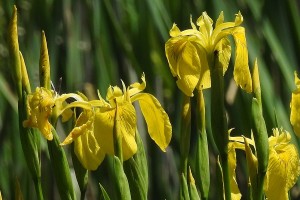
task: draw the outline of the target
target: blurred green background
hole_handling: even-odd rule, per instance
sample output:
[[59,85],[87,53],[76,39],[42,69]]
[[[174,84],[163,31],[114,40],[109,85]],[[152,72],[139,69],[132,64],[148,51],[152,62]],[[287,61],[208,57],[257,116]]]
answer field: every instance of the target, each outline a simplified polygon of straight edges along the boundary
[[[24,159],[18,132],[17,100],[11,76],[10,62],[7,45],[7,29],[13,6],[17,5],[18,17],[19,44],[27,66],[32,88],[38,86],[38,71],[41,31],[45,31],[48,43],[51,69],[51,80],[59,93],[82,91],[89,93],[99,90],[103,97],[109,85],[121,85],[120,78],[127,85],[139,80],[141,73],[145,72],[147,84],[146,92],[153,94],[158,98],[169,115],[173,126],[173,138],[166,154],[161,152],[146,133],[142,117],[139,121],[139,129],[146,145],[148,156],[150,178],[149,199],[173,199],[177,197],[178,191],[179,141],[180,117],[182,97],[170,72],[164,52],[164,45],[169,37],[169,31],[174,21],[182,31],[190,27],[190,15],[194,21],[205,11],[215,21],[221,11],[224,11],[225,21],[233,21],[236,13],[240,10],[244,17],[249,53],[250,68],[252,69],[254,60],[258,58],[262,89],[263,109],[269,135],[276,124],[275,115],[279,125],[292,133],[294,143],[298,146],[298,141],[294,135],[289,122],[291,92],[294,88],[294,71],[300,68],[300,2],[296,0],[191,0],[184,1],[172,0],[60,0],[0,0],[0,189],[4,199],[14,199],[17,181],[25,199],[35,199],[34,187]],[[225,76],[226,82],[226,107],[228,114],[230,128],[235,128],[234,134],[250,135],[250,107],[251,95],[243,92],[235,86],[232,77],[232,64]],[[45,199],[59,199],[51,169],[44,139],[42,137],[42,182]],[[110,182],[105,161],[97,171],[90,173],[86,199],[97,199],[99,194],[99,181],[108,187]],[[211,199],[215,199],[214,188],[215,148],[210,135],[209,89],[205,93],[207,112],[207,126],[210,144],[212,184],[210,192]],[[244,154],[239,152],[237,174],[241,192],[246,196],[246,168]],[[291,191],[291,199],[300,199],[300,188],[296,185]],[[64,138],[64,129],[59,126],[60,140]],[[70,149],[66,147],[67,155],[70,155]],[[194,144],[192,135],[192,157]],[[73,185],[77,187],[76,178]]]

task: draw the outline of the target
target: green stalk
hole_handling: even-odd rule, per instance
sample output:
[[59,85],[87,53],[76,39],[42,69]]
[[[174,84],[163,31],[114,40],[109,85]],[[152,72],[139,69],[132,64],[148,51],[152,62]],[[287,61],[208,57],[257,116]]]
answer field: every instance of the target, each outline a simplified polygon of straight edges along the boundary
[[216,145],[217,145],[220,155],[222,169],[223,173],[225,193],[225,199],[227,200],[231,199],[230,178],[229,174],[228,157],[228,143],[229,139],[228,132],[228,128],[226,114],[224,106],[224,84],[223,69],[222,64],[218,61],[218,56],[214,54],[215,57],[211,58],[212,61],[210,66],[211,78],[211,123],[212,131]]
[[74,150],[74,143],[72,143],[71,149],[72,149],[71,153],[73,165],[77,181],[78,185],[80,189],[81,194],[80,199],[83,200],[84,200],[87,187],[88,181],[88,170],[85,169],[80,162],[77,157]]
[[53,140],[51,141],[47,140],[49,153],[54,174],[59,192],[61,199],[68,200],[74,200],[75,198],[75,194],[73,188],[68,161],[63,148],[61,147],[60,142],[55,129],[52,127]]
[[28,112],[26,104],[27,100],[27,96],[31,91],[30,85],[26,68],[24,60],[21,53],[19,49],[18,37],[17,20],[17,9],[14,5],[12,17],[10,21],[9,28],[9,39],[8,37],[9,45],[9,50],[11,59],[12,69],[12,75],[15,83],[18,96],[19,100],[18,103],[19,125],[19,130],[21,143],[27,165],[34,183],[36,194],[38,200],[43,200],[43,194],[41,184],[41,170],[39,152],[40,154],[40,138],[39,134],[35,129],[31,128],[23,128],[23,121],[28,118]]
[[[19,113],[19,120],[20,138],[26,162],[34,183],[36,194],[38,200],[43,200],[43,194],[41,184],[41,170],[39,154],[40,152],[40,138],[39,134],[35,129],[31,128],[24,128],[22,123],[26,118],[27,120],[26,113],[26,107],[23,101],[19,101],[18,105]],[[23,96],[23,100],[26,101],[26,94],[24,91]]]
[[258,166],[257,173],[257,188],[253,188],[253,199],[263,199],[264,195],[263,189],[264,183],[264,178],[266,174],[268,165],[269,157],[269,152],[268,135],[266,126],[262,111],[261,92],[258,67],[257,61],[255,61],[253,72],[253,91],[254,97],[252,100],[252,108],[251,112],[252,120],[252,126],[257,155]]
[[188,159],[188,157],[190,148],[190,144],[191,124],[191,108],[190,97],[186,96],[184,96],[184,99],[182,111],[182,123],[180,139],[180,151],[181,155],[180,160],[181,166],[181,170],[180,177],[182,172],[186,179],[187,175]]
[[204,199],[208,199],[210,183],[209,157],[208,146],[206,130],[205,121],[205,104],[202,90],[198,91],[196,118],[197,118],[197,144],[195,168],[196,179],[199,184],[198,185],[200,188],[201,194],[201,198]]

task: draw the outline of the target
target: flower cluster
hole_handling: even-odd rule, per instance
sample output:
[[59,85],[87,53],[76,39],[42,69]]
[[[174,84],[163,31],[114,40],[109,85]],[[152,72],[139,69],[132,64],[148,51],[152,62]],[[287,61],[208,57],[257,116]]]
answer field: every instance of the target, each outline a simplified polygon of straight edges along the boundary
[[[75,107],[79,107],[83,110],[76,120],[75,127],[60,145],[66,145],[75,142],[75,153],[85,168],[91,170],[95,170],[102,162],[106,154],[114,155],[114,141],[119,137],[122,141],[122,145],[123,159],[126,160],[132,157],[137,151],[137,144],[135,140],[137,125],[136,113],[132,102],[137,101],[145,118],[148,128],[149,135],[163,151],[165,151],[171,139],[172,133],[172,128],[168,116],[157,99],[153,95],[146,93],[142,93],[146,86],[146,82],[144,73],[141,78],[143,83],[135,83],[126,88],[123,82],[123,89],[122,90],[117,86],[109,86],[106,97],[106,102],[99,94],[99,100],[90,100],[82,94],[64,94],[60,96],[51,91],[44,88],[37,88],[33,94],[28,95],[28,109],[30,114],[28,119],[23,122],[24,127],[35,127],[39,129],[46,139],[52,140],[51,126],[49,119],[53,117],[56,118],[62,114],[62,121],[69,120],[72,114],[71,108]],[[72,97],[75,101],[69,104],[65,100]],[[116,138],[114,138],[114,132],[116,132]]]

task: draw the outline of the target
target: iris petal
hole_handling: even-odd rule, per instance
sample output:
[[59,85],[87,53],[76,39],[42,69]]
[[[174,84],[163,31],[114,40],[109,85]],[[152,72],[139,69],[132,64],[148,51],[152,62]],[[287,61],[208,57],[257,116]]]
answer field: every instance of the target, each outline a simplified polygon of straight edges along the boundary
[[177,68],[179,72],[180,76],[181,77],[178,76],[177,84],[180,89],[188,96],[193,96],[193,91],[196,87],[197,86],[199,81],[201,68],[199,55],[198,55],[196,47],[189,41],[188,41],[184,47],[182,51],[181,57],[178,58],[177,64]]
[[132,97],[132,101],[139,101],[139,104],[141,108],[141,110],[146,121],[148,129],[148,132],[150,136],[161,149],[162,151],[166,151],[166,147],[167,147],[171,139],[172,133],[172,128],[168,116],[164,110],[161,106],[158,100],[153,96],[149,94],[144,93],[140,93]]
[[[269,163],[265,181],[264,188],[266,195],[269,200],[282,199],[288,199],[288,192],[291,188],[296,182],[300,173],[299,157],[298,152],[295,146],[289,142],[291,138],[288,132],[282,131],[279,136],[271,136],[269,139],[270,147],[269,152]],[[274,130],[278,132],[278,128]]]
[[74,143],[74,150],[77,157],[81,163],[86,169],[91,170],[96,170],[98,167],[102,162],[104,160],[105,154],[100,148],[93,134],[83,134],[76,139]]
[[136,126],[136,117],[135,110],[133,106],[130,102],[124,102],[124,103],[118,106],[119,121],[116,122],[119,123],[120,133],[122,137],[122,141],[123,159],[127,160],[133,156],[137,151],[137,145],[135,140]]
[[232,35],[233,35],[236,47],[234,70],[234,78],[237,84],[238,85],[244,90],[249,93],[253,92],[252,91],[252,82],[249,68],[248,63],[248,53],[245,34],[245,29],[242,27],[236,27],[232,33]]
[[295,83],[297,87],[297,89],[292,92],[292,96],[290,105],[291,109],[290,120],[296,135],[299,137],[300,137],[300,114],[299,116],[300,108],[300,89],[299,91],[300,85],[300,81],[298,77],[297,78],[297,74],[295,71]]
[[96,112],[95,117],[95,137],[99,144],[99,145],[104,152],[110,155],[114,155],[113,133],[114,120],[115,116],[115,109],[110,108],[112,109],[99,110]]
[[88,134],[93,134],[94,128],[94,121],[95,117],[93,112],[91,111],[84,111],[84,112],[80,114],[73,129],[66,138],[61,144],[62,145],[66,145],[71,143],[77,138],[81,135]]

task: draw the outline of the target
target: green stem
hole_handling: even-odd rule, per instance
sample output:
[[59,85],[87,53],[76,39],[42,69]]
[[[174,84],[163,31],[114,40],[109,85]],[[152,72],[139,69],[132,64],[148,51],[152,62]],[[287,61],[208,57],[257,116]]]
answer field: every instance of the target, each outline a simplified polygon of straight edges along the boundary
[[190,148],[190,144],[191,124],[191,110],[190,97],[186,96],[185,95],[184,100],[182,112],[182,123],[180,139],[180,149],[181,156],[180,158],[181,168],[180,177],[182,172],[186,178],[187,177],[188,157]]
[[43,200],[44,199],[43,196],[42,188],[41,183],[41,179],[39,178],[37,178],[34,182],[36,193],[37,199],[39,200]]
[[119,120],[120,122],[118,111],[118,105],[116,101],[116,109],[114,123],[113,133],[114,147],[114,151],[115,155],[119,158],[121,163],[123,163],[123,159],[122,146],[122,138],[120,134]]
[[223,172],[224,185],[225,193],[225,198],[226,200],[230,200],[231,198],[231,193],[230,182],[229,169],[228,158],[228,154],[223,154],[225,155],[221,155],[221,164]]
[[75,198],[75,194],[73,188],[72,182],[69,165],[67,159],[66,155],[63,149],[60,145],[60,140],[59,142],[58,136],[55,129],[52,127],[53,140],[51,141],[47,141],[52,166],[57,185],[60,195],[61,199],[68,200],[74,200]]
[[228,156],[228,141],[229,143],[228,128],[226,114],[224,106],[224,86],[223,67],[218,58],[218,55],[214,55],[214,57],[210,59],[213,62],[210,62],[211,82],[211,123],[212,131],[216,145],[217,145],[221,158],[221,162],[223,174],[225,193],[225,199],[231,199],[230,182],[228,162],[227,160]]
[[197,140],[196,157],[195,168],[196,180],[198,183],[199,188],[201,192],[201,198],[204,199],[208,199],[210,183],[210,178],[209,157],[208,146],[206,130],[205,121],[205,105],[204,98],[202,90],[199,90],[198,92],[196,117],[197,127]]

